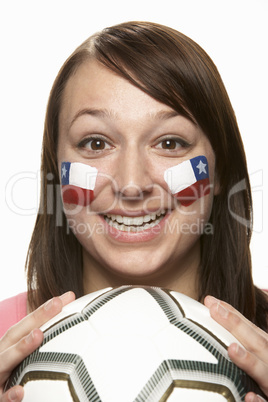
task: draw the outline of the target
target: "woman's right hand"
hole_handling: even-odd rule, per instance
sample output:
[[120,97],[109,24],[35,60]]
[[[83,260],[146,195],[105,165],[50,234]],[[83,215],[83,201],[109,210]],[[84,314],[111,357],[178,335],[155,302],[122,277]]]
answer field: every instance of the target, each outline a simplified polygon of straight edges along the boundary
[[24,394],[23,387],[19,386],[15,386],[4,393],[5,384],[13,369],[24,359],[40,346],[43,340],[43,333],[39,328],[56,315],[61,312],[62,308],[74,300],[75,296],[73,292],[67,292],[61,296],[55,297],[47,302],[36,310],[28,315],[22,320],[8,330],[4,336],[0,340],[0,402],[21,402]]

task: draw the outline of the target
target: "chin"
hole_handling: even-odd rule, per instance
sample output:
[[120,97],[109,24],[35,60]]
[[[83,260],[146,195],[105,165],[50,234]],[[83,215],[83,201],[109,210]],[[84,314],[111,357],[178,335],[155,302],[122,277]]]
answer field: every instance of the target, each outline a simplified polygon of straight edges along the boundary
[[112,267],[111,262],[107,268],[110,273],[114,274],[118,278],[123,279],[124,283],[128,282],[130,284],[147,284],[147,282],[153,280],[153,278],[158,277],[162,271],[163,266],[161,265],[153,266],[150,262],[146,263],[143,259],[142,261],[137,260],[135,261],[129,261],[123,265],[122,262],[113,266]]

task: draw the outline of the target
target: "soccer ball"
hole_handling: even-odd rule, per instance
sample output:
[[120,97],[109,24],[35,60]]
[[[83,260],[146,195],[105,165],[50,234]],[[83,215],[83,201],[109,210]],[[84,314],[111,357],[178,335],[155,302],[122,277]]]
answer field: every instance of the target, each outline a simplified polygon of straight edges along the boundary
[[211,318],[206,307],[183,294],[154,287],[123,286],[118,288],[110,288],[89,294],[64,307],[63,311],[41,328],[44,333],[44,340],[41,346],[16,368],[8,381],[7,388],[19,384],[23,385],[25,390],[24,402],[67,402],[76,401],[131,402],[196,401],[210,402],[243,401],[247,392],[252,391],[262,394],[256,383],[230,360],[227,353],[227,346],[237,340]]

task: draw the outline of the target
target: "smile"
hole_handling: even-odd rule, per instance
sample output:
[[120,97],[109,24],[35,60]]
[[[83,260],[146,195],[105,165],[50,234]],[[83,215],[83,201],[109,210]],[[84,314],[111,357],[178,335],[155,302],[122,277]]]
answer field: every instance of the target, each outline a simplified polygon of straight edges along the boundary
[[132,217],[119,215],[108,214],[104,216],[105,221],[112,227],[118,230],[125,232],[140,232],[152,228],[160,223],[160,221],[165,217],[167,210],[163,210],[158,213],[154,213],[136,217]]

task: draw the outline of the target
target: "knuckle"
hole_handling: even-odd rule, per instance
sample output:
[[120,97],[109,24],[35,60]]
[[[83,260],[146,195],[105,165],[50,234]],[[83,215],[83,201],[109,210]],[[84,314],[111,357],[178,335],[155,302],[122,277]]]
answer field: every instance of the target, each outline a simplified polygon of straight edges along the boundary
[[15,347],[16,353],[20,356],[22,360],[26,355],[28,351],[29,347],[29,343],[26,341],[26,337],[24,337],[17,343]]
[[252,352],[258,352],[267,353],[268,351],[268,337],[266,336],[259,335],[257,338],[256,342],[253,346],[252,344]]
[[239,332],[243,326],[243,321],[239,315],[236,312],[232,311],[228,311],[228,313],[224,318],[225,325],[228,330],[231,331],[235,331],[235,333],[239,333]]
[[16,344],[15,348],[18,355],[22,360],[28,355],[34,351],[38,346],[38,339],[36,339],[35,332],[34,330],[24,337]]
[[259,341],[258,343],[262,351],[263,350],[268,351],[268,336],[261,336],[259,337]]
[[248,350],[245,356],[245,362],[246,366],[250,367],[251,372],[254,373],[254,371],[258,368],[259,362],[259,361],[254,354],[253,354],[249,351]]
[[243,323],[243,322],[240,316],[234,312],[231,312],[230,315],[230,320],[233,326],[236,327],[240,327]]
[[38,334],[39,334],[40,330],[36,329],[37,330],[32,330],[28,335],[21,339],[21,340],[18,344],[18,348],[23,355],[31,353],[33,350],[37,348],[39,344],[42,340]]
[[1,339],[1,341],[0,352],[1,352],[7,347],[16,343],[17,335],[17,331],[15,330],[15,326],[9,328]]

